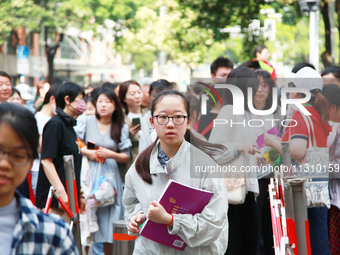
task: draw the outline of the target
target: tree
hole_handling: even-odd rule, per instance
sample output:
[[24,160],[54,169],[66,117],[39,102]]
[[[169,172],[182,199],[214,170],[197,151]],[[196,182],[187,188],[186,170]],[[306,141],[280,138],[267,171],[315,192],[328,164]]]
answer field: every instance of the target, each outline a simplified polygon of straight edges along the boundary
[[44,13],[44,9],[40,6],[35,4],[33,0],[18,0],[16,1],[2,1],[0,8],[0,46],[4,43],[10,35],[13,30],[15,31],[20,28],[24,26],[31,31],[38,31],[40,28],[40,21]]
[[239,25],[245,36],[244,39],[244,50],[243,57],[248,58],[252,55],[252,51],[256,44],[263,42],[263,38],[261,38],[261,34],[257,35],[248,30],[250,24],[252,20],[259,19],[261,6],[266,2],[263,0],[240,0],[236,1],[214,0],[178,0],[179,4],[184,7],[188,7],[196,13],[196,18],[191,22],[191,26],[195,27],[195,26],[212,31],[213,38],[218,41],[228,38],[228,34],[220,32],[222,31],[220,30],[229,26]]
[[83,1],[79,0],[61,0],[57,1],[51,0],[17,0],[13,1],[6,1],[1,3],[0,14],[1,19],[0,22],[0,45],[4,43],[12,31],[16,31],[23,27],[30,32],[39,32],[45,34],[45,46],[49,67],[49,72],[48,79],[51,84],[54,81],[53,76],[53,61],[55,53],[59,45],[60,40],[62,37],[62,33],[68,26],[86,27],[91,13],[90,9],[86,7],[83,7]]

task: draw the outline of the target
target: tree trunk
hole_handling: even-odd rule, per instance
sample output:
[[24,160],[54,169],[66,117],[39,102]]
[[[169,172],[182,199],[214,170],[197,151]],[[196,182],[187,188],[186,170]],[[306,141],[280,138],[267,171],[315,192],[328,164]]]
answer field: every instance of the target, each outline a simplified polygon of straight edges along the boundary
[[322,53],[321,56],[322,61],[325,68],[332,65],[334,63],[332,63],[331,37],[331,30],[329,17],[328,8],[328,3],[324,3],[324,4],[321,9],[322,14],[324,22],[325,30],[325,48],[326,48],[325,52]]
[[47,40],[48,36],[48,30],[46,26],[45,29],[45,51],[47,56],[48,68],[48,81],[51,85],[54,84],[55,79],[54,76],[54,58],[58,49],[60,45],[60,43],[63,39],[63,34],[59,34],[59,32],[56,36],[56,38],[54,43],[48,44]]

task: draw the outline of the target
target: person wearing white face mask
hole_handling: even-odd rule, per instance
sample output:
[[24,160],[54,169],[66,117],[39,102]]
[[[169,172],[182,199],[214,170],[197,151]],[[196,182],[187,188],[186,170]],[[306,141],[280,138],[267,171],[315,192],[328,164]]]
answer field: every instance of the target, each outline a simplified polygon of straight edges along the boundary
[[[82,89],[79,85],[69,82],[67,82],[59,87],[56,97],[56,114],[46,124],[43,130],[43,136],[41,152],[41,160],[36,195],[36,206],[42,209],[45,205],[50,186],[54,186],[60,196],[67,205],[68,203],[68,197],[66,191],[66,184],[63,160],[63,155],[73,155],[74,159],[74,164],[78,194],[80,194],[80,172],[82,156],[77,141],[77,137],[73,127],[76,123],[76,118],[85,111],[84,93]],[[69,221],[65,211],[58,207],[58,201],[53,197],[51,205],[50,213],[54,213],[62,216],[65,220]],[[78,202],[82,213],[85,209],[85,201],[82,197]]]

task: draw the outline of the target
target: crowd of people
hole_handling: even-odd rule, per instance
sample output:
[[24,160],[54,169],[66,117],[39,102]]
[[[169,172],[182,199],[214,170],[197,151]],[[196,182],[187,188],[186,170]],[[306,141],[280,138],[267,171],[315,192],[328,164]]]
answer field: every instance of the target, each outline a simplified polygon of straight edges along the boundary
[[[339,170],[340,152],[340,67],[334,66],[326,68],[320,75],[310,63],[299,63],[291,70],[295,78],[283,86],[310,91],[311,97],[302,106],[311,113],[310,122],[306,123],[303,114],[291,105],[283,112],[280,106],[277,71],[269,62],[269,51],[263,44],[254,49],[254,57],[234,68],[234,63],[229,58],[219,57],[211,65],[211,82],[202,89],[199,82],[192,84],[183,92],[179,92],[176,84],[164,79],[153,81],[147,79],[141,82],[130,80],[117,84],[108,82],[85,89],[73,82],[51,85],[42,83],[35,99],[22,96],[23,90],[12,86],[11,76],[0,70],[0,226],[1,250],[6,254],[79,254],[67,223],[71,221],[57,199],[53,198],[48,215],[43,213],[50,187],[53,186],[63,201],[69,206],[63,156],[73,155],[80,216],[81,241],[86,253],[91,249],[93,254],[112,254],[113,221],[125,219],[129,234],[136,235],[134,254],[190,254],[265,255],[274,254],[273,235],[269,200],[268,185],[275,173],[261,170],[272,163],[266,157],[266,153],[274,150],[282,154],[281,141],[289,141],[292,164],[300,164],[311,146],[329,148],[330,167]],[[313,255],[340,254],[340,180],[338,171],[331,171],[329,183],[330,208],[324,207],[308,208],[311,249]],[[200,214],[170,214],[158,201],[169,179],[197,188],[210,191],[214,194]],[[217,164],[223,166],[257,166],[260,171],[245,173],[245,198],[235,203],[228,194],[231,178],[214,178],[203,172],[192,176],[191,165],[209,166]],[[188,246],[182,251],[159,244],[140,235],[140,228],[146,219],[167,226],[169,234],[179,235]],[[219,84],[230,84],[243,94],[243,114],[234,114],[236,99],[231,91],[215,87]],[[216,120],[225,120],[229,123],[247,123],[255,121],[264,125],[211,125]],[[305,99],[306,94],[294,89],[286,96],[290,99]],[[211,97],[202,104],[202,94],[209,94],[217,92],[221,100],[217,102]],[[297,125],[282,125],[285,119]],[[310,144],[311,136],[315,137],[315,144]],[[203,105],[208,114],[201,114]],[[308,131],[309,125],[313,127],[313,134]],[[273,110],[274,101],[279,103]],[[264,142],[259,142],[261,135]]]

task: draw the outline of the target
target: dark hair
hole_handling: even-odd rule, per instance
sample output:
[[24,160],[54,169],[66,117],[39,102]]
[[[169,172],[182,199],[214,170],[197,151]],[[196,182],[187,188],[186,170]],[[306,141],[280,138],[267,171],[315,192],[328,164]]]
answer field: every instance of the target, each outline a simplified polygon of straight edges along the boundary
[[315,98],[314,101],[310,102],[312,103],[312,105],[320,115],[321,118],[323,122],[327,124],[329,119],[329,111],[328,113],[329,104],[325,96],[321,94],[321,92],[322,91],[318,90],[315,92],[311,91],[312,95],[313,93],[315,94]]
[[233,69],[234,65],[234,63],[228,58],[226,58],[221,56],[214,60],[210,66],[210,67],[211,74],[214,74],[215,75],[219,67],[225,67]]
[[301,69],[304,67],[309,67],[315,70],[316,70],[313,64],[305,62],[301,62],[301,63],[296,64],[291,71],[292,73],[296,73]]
[[[268,96],[266,100],[266,104],[264,110],[270,109],[273,103],[273,88],[276,87],[276,83],[275,82],[272,78],[269,72],[261,69],[257,69],[259,70],[255,70],[255,73],[258,78],[261,77],[262,77],[265,83],[269,85],[269,91]],[[258,82],[256,91],[257,90],[259,86],[259,84]]]
[[[147,184],[152,184],[152,177],[150,173],[150,157],[153,150],[157,143],[159,138],[157,138],[153,143],[142,152],[140,154],[137,158],[135,162],[135,167],[137,172],[144,182],[149,183]],[[184,136],[184,139],[203,151],[210,156],[219,155],[223,151],[227,150],[225,146],[218,144],[214,144],[203,141],[198,138],[189,131],[191,130],[187,130]],[[154,111],[156,106],[160,100],[167,96],[176,96],[180,97],[183,101],[187,115],[189,120],[190,118],[189,103],[186,97],[181,93],[177,91],[173,90],[166,90],[159,93],[156,97],[152,103],[151,110],[151,117],[153,117]]]
[[[247,101],[248,103],[248,98],[249,96],[253,97],[255,95],[258,83],[258,80],[256,75],[254,71],[249,68],[244,66],[241,66],[237,68],[232,70],[229,75],[227,79],[227,84],[235,85],[236,86],[241,89],[242,92],[245,97],[244,100],[244,109],[249,111]],[[232,95],[230,91],[225,89],[224,91],[223,89],[223,102],[227,104],[233,104],[233,99]],[[250,87],[254,89],[252,90],[253,94],[252,95],[248,95],[248,88]]]
[[106,82],[102,84],[102,88],[107,88],[113,90],[120,84],[117,83]]
[[140,87],[141,89],[141,86],[136,82],[138,81],[133,80],[129,80],[124,82],[119,85],[119,97],[121,105],[122,105],[126,115],[127,114],[129,113],[127,102],[126,104],[125,99],[129,86],[132,85],[136,85]]
[[93,97],[88,95],[85,95],[85,96],[84,100],[86,104],[89,102],[95,106],[95,101]]
[[189,103],[190,109],[190,117],[191,115],[192,117],[194,112],[199,113],[201,112],[201,103],[199,99],[195,96],[189,92],[185,94],[186,99]]
[[159,79],[159,80],[152,82],[150,86],[149,94],[150,96],[151,92],[155,90],[158,93],[164,90],[169,90],[173,89],[173,84],[168,81],[164,79]]
[[337,85],[333,84],[330,84],[323,87],[322,92],[321,91],[317,89],[318,90],[311,91],[312,95],[315,94],[314,99],[315,97],[314,101],[311,102],[313,106],[318,112],[319,113],[321,118],[324,123],[327,123],[329,119],[329,114],[328,110],[331,104],[335,104],[337,107],[340,105],[339,100],[340,93],[340,89]]
[[[97,87],[93,89],[89,96],[91,99],[94,105],[95,105],[95,99],[98,95],[98,91],[99,92],[101,88],[99,87]],[[117,96],[118,98],[118,95]]]
[[13,87],[12,89],[12,93],[11,96],[13,96],[16,92],[21,98],[21,94],[19,90]]
[[25,146],[28,150],[32,151],[32,158],[38,158],[38,152],[37,152],[39,137],[36,121],[34,115],[25,107],[20,105],[5,103],[0,105],[0,123],[6,123],[12,127],[19,137],[23,142]]
[[267,48],[265,45],[261,44],[259,45],[257,45],[254,50],[253,53],[253,57],[256,58],[256,54],[259,53],[261,53],[264,49],[268,49]]
[[45,105],[49,103],[52,96],[56,97],[59,87],[58,85],[52,85],[45,95],[44,99],[41,105],[37,108],[36,112],[41,111],[41,110],[43,107]]
[[322,90],[322,95],[326,98],[329,103],[329,104],[333,104],[337,106],[340,106],[340,99],[339,101],[340,95],[340,88],[338,85],[334,84],[329,84],[325,86],[324,86]]
[[249,68],[253,70],[261,69],[259,62],[255,59],[250,59],[252,60],[248,60],[242,63],[241,66],[244,66]]
[[323,76],[330,73],[334,75],[335,78],[340,78],[340,67],[338,66],[330,66],[325,69],[324,70],[321,74],[321,76]]
[[7,77],[11,82],[11,78],[10,75],[3,71],[0,71],[0,76],[3,77]]
[[[117,96],[114,92],[113,90],[106,88],[101,88],[98,92],[95,99],[95,107],[99,96],[104,95],[109,98],[110,101],[114,103],[115,109],[112,115],[111,126],[111,133],[110,135],[112,139],[113,140],[117,143],[121,142],[120,136],[121,138],[121,132],[124,122],[124,115]],[[97,119],[100,119],[100,116],[98,112],[96,106],[96,114],[95,114]]]
[[84,98],[84,92],[82,88],[78,85],[74,83],[70,82],[66,82],[60,86],[57,92],[56,99],[56,106],[62,109],[64,109],[66,105],[65,101],[65,97],[68,96],[69,96],[70,102],[73,102],[78,95],[81,94],[82,94]]

